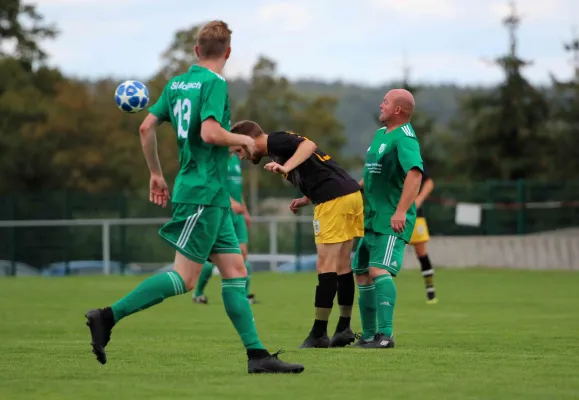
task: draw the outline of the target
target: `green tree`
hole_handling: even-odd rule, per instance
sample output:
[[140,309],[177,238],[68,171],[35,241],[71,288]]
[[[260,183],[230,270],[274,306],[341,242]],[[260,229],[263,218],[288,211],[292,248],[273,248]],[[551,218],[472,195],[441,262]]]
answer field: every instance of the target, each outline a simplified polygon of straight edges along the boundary
[[58,174],[50,168],[50,160],[51,154],[58,146],[57,139],[52,137],[43,137],[42,130],[48,119],[48,111],[52,103],[52,98],[58,90],[58,86],[64,79],[59,72],[51,69],[41,68],[36,71],[30,71],[18,60],[11,58],[0,59],[0,113],[2,117],[0,124],[0,152],[2,156],[0,160],[0,192],[27,190],[31,188],[39,188],[56,187],[60,180]]
[[[90,93],[85,82],[68,80],[61,84],[48,112],[48,120],[44,130],[45,137],[55,137],[58,141],[58,147],[52,154],[52,164],[55,169],[61,171],[63,178],[62,186],[71,189],[95,193],[109,191],[138,190],[149,178],[142,170],[146,169],[143,157],[137,157],[141,153],[138,132],[138,127],[144,115],[129,115],[117,109],[110,94],[112,90],[99,92],[107,95],[109,106],[103,107],[98,104],[104,100],[100,94],[94,95]],[[96,85],[110,89],[107,84],[100,83]]]
[[552,152],[553,158],[553,166],[552,177],[558,179],[577,179],[579,175],[577,171],[579,171],[579,36],[574,35],[569,43],[564,44],[565,51],[570,54],[573,65],[573,73],[571,78],[565,81],[558,80],[556,77],[552,76],[553,85],[555,90],[553,102],[553,106],[551,124],[555,137],[555,141]]
[[[446,142],[444,133],[439,133],[435,132],[435,119],[423,111],[418,103],[412,116],[411,123],[419,138],[420,142],[422,156],[425,166],[431,176],[439,176],[444,172],[445,150],[445,146],[441,145]],[[403,72],[403,79],[398,83],[394,83],[393,87],[403,88],[412,93],[415,98],[422,89],[420,85],[415,85],[410,82],[410,69],[406,65]],[[379,121],[380,113],[376,111],[375,116],[376,123],[380,126],[383,124]]]
[[7,56],[13,57],[19,60],[30,69],[35,62],[46,60],[46,54],[39,45],[39,41],[49,38],[54,38],[58,32],[54,26],[45,24],[42,16],[36,11],[36,5],[30,4],[24,4],[19,0],[2,0],[2,4],[0,7],[0,45],[7,45],[13,47],[13,51],[8,54],[3,53],[0,46],[0,56],[4,57]]
[[[162,65],[160,70],[155,76],[162,77],[165,81],[177,75],[184,73],[193,65],[198,63],[199,61],[194,49],[197,41],[197,34],[204,24],[197,24],[185,29],[179,30],[176,32],[171,43],[168,47],[161,55]],[[227,64],[224,70],[224,75],[227,75]]]
[[[298,97],[292,90],[289,82],[286,78],[277,76],[276,63],[273,61],[261,56],[253,67],[252,73],[247,94],[244,100],[233,109],[233,121],[252,120],[258,122],[264,131],[291,130],[291,119]],[[291,197],[295,192],[287,182],[278,175],[267,173],[259,166],[255,166],[243,163],[246,171],[244,183],[251,212],[258,213],[257,205],[260,198],[271,196],[279,196],[282,192]]]
[[477,93],[465,98],[461,104],[460,117],[453,125],[458,137],[463,139],[454,150],[455,158],[455,170],[465,174],[471,179],[478,180],[492,179],[509,180],[538,177],[544,174],[549,164],[549,155],[543,150],[551,148],[551,139],[549,133],[545,128],[549,114],[548,104],[543,94],[529,83],[522,75],[522,69],[529,63],[519,58],[516,47],[517,43],[515,33],[519,23],[519,19],[513,6],[513,13],[503,21],[510,31],[510,53],[495,60],[495,64],[501,67],[505,74],[505,80],[497,87],[487,92]]
[[343,126],[336,118],[337,98],[323,95],[309,99],[305,98],[300,99],[302,103],[298,109],[293,112],[292,130],[298,132],[316,142],[316,144],[345,168],[349,166],[351,160],[343,154],[343,148],[346,143],[346,138],[343,132]]
[[56,70],[44,67],[40,64],[47,56],[37,43],[44,39],[54,37],[58,31],[52,26],[44,24],[42,16],[38,14],[34,5],[23,4],[16,0],[4,0],[0,9],[0,49],[10,50],[0,53],[0,111],[2,118],[0,125],[0,192],[26,190],[32,188],[55,187],[60,181],[58,173],[50,168],[50,152],[56,148],[58,141],[54,138],[40,139],[42,127],[46,122],[48,110],[51,105],[51,100],[58,90],[59,85],[65,78]]
[[187,29],[179,30],[175,34],[172,42],[168,48],[162,53],[161,58],[163,63],[159,74],[167,80],[175,76],[185,72],[194,64],[198,63],[198,58],[195,53],[194,48],[196,44],[197,35],[202,26],[203,25],[194,25]]
[[[278,75],[275,62],[262,56],[258,60],[253,69],[247,96],[234,110],[234,117],[236,121],[247,119],[253,120],[259,123],[263,130],[267,132],[284,130],[293,131],[314,141],[327,153],[339,162],[347,161],[342,156],[342,148],[346,142],[342,126],[335,116],[337,104],[336,98],[328,96],[306,96],[298,94],[286,78]],[[271,194],[278,196],[283,192],[288,196],[294,196],[297,191],[277,175],[266,173],[255,174],[255,167],[250,167],[251,182],[255,185],[255,180],[259,180],[261,195]],[[258,201],[254,186],[251,192],[252,202]]]
[[129,115],[117,109],[111,95],[115,84],[97,84],[98,89],[93,91],[88,83],[67,79],[56,70],[41,68],[35,71],[27,71],[18,60],[6,59],[0,62],[0,77],[9,75],[13,79],[0,81],[0,112],[3,116],[0,126],[0,151],[3,155],[0,160],[0,192],[17,192],[59,189],[69,189],[96,192],[136,188],[144,176],[137,174],[136,164],[143,166],[145,161],[134,156],[141,150],[138,135],[139,116]]
[[299,96],[292,90],[290,82],[284,77],[278,77],[276,69],[276,63],[273,61],[261,56],[253,67],[248,93],[244,101],[234,108],[234,119],[237,120],[247,119],[257,121],[265,132],[286,129],[291,131],[292,121],[292,117],[300,100]]

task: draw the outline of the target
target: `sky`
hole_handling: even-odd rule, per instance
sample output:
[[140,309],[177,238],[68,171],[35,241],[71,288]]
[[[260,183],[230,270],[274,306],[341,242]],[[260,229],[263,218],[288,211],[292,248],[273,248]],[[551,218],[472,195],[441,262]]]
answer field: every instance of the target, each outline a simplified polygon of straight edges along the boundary
[[[404,64],[409,65],[411,80],[423,83],[489,84],[501,80],[501,70],[488,62],[508,50],[508,35],[500,20],[508,13],[508,1],[488,0],[225,0],[216,1],[182,0],[31,0],[48,21],[56,24],[62,32],[56,40],[44,43],[51,64],[76,77],[95,78],[110,76],[120,79],[145,79],[153,75],[160,66],[160,55],[170,44],[175,31],[214,19],[224,19],[233,31],[232,55],[226,70],[227,77],[247,77],[260,54],[277,62],[279,73],[291,79],[316,79],[370,85],[377,85],[401,78]],[[518,0],[517,6],[523,19],[519,30],[520,56],[534,61],[525,71],[525,76],[535,83],[548,82],[550,72],[561,78],[571,77],[570,55],[564,52],[563,43],[570,40],[574,27],[579,34],[579,0]]]

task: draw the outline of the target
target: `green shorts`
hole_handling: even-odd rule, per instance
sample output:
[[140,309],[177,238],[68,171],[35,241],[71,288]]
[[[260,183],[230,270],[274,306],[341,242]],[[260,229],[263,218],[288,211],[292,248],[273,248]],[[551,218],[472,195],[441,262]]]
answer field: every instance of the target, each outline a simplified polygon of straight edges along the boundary
[[159,235],[187,258],[195,262],[204,264],[212,253],[232,253],[241,254],[238,241],[233,224],[229,208],[206,205],[199,205],[184,203],[173,203],[173,215],[172,220],[165,224],[159,231]]
[[244,216],[241,214],[236,214],[231,212],[232,219],[234,227],[235,233],[237,237],[240,244],[248,244],[248,230],[246,225]]
[[394,276],[398,274],[402,266],[406,242],[404,240],[395,236],[375,233],[373,232],[365,232],[365,236],[360,239],[352,264],[352,268],[355,274],[363,274],[368,273],[369,266],[387,270]]

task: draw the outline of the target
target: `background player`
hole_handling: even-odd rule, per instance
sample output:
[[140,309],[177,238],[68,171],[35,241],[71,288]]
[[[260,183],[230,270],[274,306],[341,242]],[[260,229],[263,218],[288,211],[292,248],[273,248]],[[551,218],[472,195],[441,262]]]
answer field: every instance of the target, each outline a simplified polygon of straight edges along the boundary
[[[233,126],[231,131],[249,136],[255,139],[256,145],[254,155],[246,154],[243,149],[238,149],[244,158],[249,158],[254,164],[258,164],[263,156],[269,156],[273,161],[264,166],[266,170],[282,175],[304,194],[303,198],[293,200],[290,206],[291,211],[297,214],[298,209],[311,203],[315,204],[313,225],[318,256],[317,264],[318,280],[315,296],[315,320],[310,332],[301,347],[305,348],[342,347],[351,343],[356,339],[350,328],[350,324],[355,288],[350,261],[354,238],[363,235],[363,202],[358,183],[352,178],[328,155],[323,152],[311,141],[304,137],[285,131],[266,134],[255,121],[241,121]],[[327,327],[336,292],[340,309],[340,318],[331,341],[327,334]]]
[[162,302],[166,298],[186,293],[194,287],[203,264],[210,257],[219,269],[222,277],[222,295],[225,308],[247,351],[249,373],[302,372],[304,367],[298,364],[287,364],[268,352],[259,340],[251,308],[246,296],[245,284],[247,274],[230,215],[230,201],[225,182],[229,152],[227,146],[243,146],[250,154],[254,147],[253,139],[245,136],[232,134],[226,130],[230,124],[230,108],[227,83],[220,74],[231,52],[230,42],[231,32],[223,21],[213,21],[204,26],[198,33],[195,51],[200,61],[185,73],[169,80],[156,104],[152,106],[140,129],[140,134],[143,150],[150,172],[150,201],[165,208],[170,198],[168,188],[162,173],[157,151],[156,126],[165,121],[170,121],[177,135],[181,168],[176,178],[173,194],[173,217],[159,232],[160,236],[177,250],[173,271],[152,276],[144,281],[131,292],[110,307],[89,311],[86,316],[91,333],[93,350],[99,362],[106,363],[105,347],[109,341],[112,328],[123,318]]
[[410,92],[402,89],[393,89],[386,94],[380,106],[380,120],[386,127],[378,129],[367,152],[363,179],[360,183],[364,193],[364,237],[360,240],[353,263],[359,290],[359,304],[363,333],[357,345],[367,348],[394,348],[393,327],[393,315],[396,302],[396,289],[393,279],[399,272],[402,266],[405,244],[409,242],[415,224],[416,214],[415,202],[421,184],[423,165],[418,140],[410,123],[410,119],[414,108],[414,99]]
[[[241,165],[239,157],[233,151],[228,160],[227,179],[227,186],[230,197],[231,205],[231,215],[236,233],[247,271],[247,279],[246,290],[248,298],[251,304],[255,302],[255,296],[249,293],[251,278],[251,265],[247,259],[248,251],[248,228],[251,222],[251,217],[248,211],[243,195],[243,186]],[[204,292],[205,288],[213,273],[215,266],[209,261],[204,264],[197,283],[193,296],[193,301],[196,303],[207,304],[208,300]]]
[[415,226],[410,241],[410,245],[413,245],[417,257],[420,263],[422,274],[425,284],[427,300],[427,304],[435,304],[437,302],[433,280],[434,271],[429,258],[427,250],[427,244],[430,238],[428,228],[424,214],[422,205],[434,188],[434,182],[431,177],[427,174],[427,171],[423,171],[421,186],[420,191],[416,199],[415,203],[417,210],[417,214]]

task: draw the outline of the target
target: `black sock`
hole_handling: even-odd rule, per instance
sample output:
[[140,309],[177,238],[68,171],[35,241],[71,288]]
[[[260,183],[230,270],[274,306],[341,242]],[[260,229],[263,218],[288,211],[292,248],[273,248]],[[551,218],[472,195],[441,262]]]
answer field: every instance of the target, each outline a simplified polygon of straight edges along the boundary
[[323,273],[318,275],[318,284],[316,288],[315,299],[315,311],[316,317],[312,331],[314,337],[320,337],[327,333],[327,325],[333,304],[337,289],[337,273]]
[[418,258],[421,265],[421,269],[422,275],[424,279],[427,296],[428,299],[431,300],[435,298],[435,292],[433,280],[434,271],[429,258],[427,254],[423,256]]
[[319,338],[327,334],[327,329],[328,321],[326,320],[321,320],[315,319],[314,322],[312,329],[312,334],[314,338]]
[[338,323],[336,327],[336,333],[341,332],[349,328],[350,327],[351,317],[344,317],[340,316]]
[[267,350],[263,349],[247,349],[246,351],[249,359],[262,359],[267,357],[271,355],[270,354]]
[[355,284],[353,272],[351,270],[348,274],[338,275],[338,283],[337,292],[338,302],[340,309],[340,318],[336,328],[336,332],[340,332],[350,327],[351,316],[355,293]]
[[115,325],[114,316],[113,312],[111,308],[112,307],[107,307],[102,310],[103,321],[111,328]]

